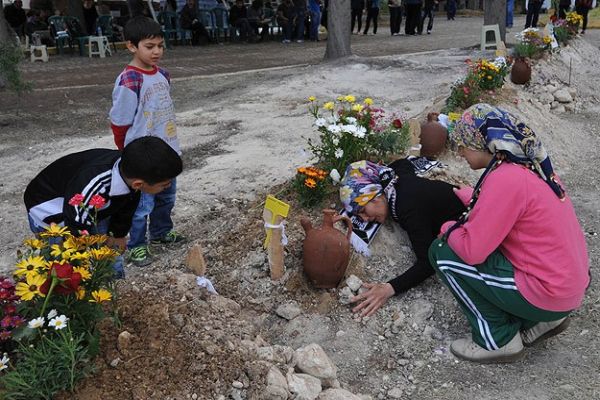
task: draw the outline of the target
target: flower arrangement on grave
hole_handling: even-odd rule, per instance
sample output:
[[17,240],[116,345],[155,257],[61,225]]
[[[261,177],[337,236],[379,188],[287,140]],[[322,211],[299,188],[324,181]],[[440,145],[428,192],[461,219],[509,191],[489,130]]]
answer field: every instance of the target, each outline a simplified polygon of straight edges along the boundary
[[313,166],[298,167],[293,183],[294,190],[297,193],[300,204],[305,207],[313,207],[321,203],[328,193],[327,189],[328,185],[327,179],[328,175],[327,171]]
[[309,97],[309,112],[314,118],[314,125],[319,132],[319,140],[308,139],[308,147],[316,159],[319,166],[326,170],[344,171],[348,164],[357,160],[366,159],[387,162],[392,156],[404,154],[410,142],[410,135],[408,126],[404,123],[404,119],[398,112],[390,111],[374,105],[374,100],[368,97],[359,103],[354,95],[339,96],[336,101],[328,101],[321,104],[315,97]]
[[517,42],[513,50],[514,57],[536,58],[540,57],[544,51],[548,51],[551,49],[552,37],[547,35],[546,35],[537,28],[528,28],[515,35],[517,40]]
[[504,80],[509,71],[508,63],[504,57],[497,57],[495,60],[491,61],[484,59],[480,59],[476,62],[470,65],[471,72],[476,76],[479,87],[483,90],[493,90],[501,88],[504,84]]
[[578,28],[583,22],[583,16],[579,14],[575,11],[571,11],[566,14],[566,20],[567,24],[573,28],[576,34]]
[[[90,361],[99,351],[99,335],[97,324],[104,316],[104,304],[112,300],[114,293],[114,263],[119,254],[107,245],[108,237],[104,235],[89,234],[86,230],[73,235],[68,228],[52,224],[37,236],[23,241],[24,248],[18,251],[18,259],[13,275],[14,281],[5,277],[0,279],[0,301],[12,302],[3,305],[2,311],[7,323],[2,331],[12,345],[12,350],[0,364],[0,384],[7,398],[21,399],[40,398],[51,398],[54,393],[63,390],[73,390],[76,382],[90,372]],[[94,215],[105,203],[99,195],[91,204],[91,210],[86,210]],[[76,195],[68,203],[79,207],[83,200],[81,195]]]

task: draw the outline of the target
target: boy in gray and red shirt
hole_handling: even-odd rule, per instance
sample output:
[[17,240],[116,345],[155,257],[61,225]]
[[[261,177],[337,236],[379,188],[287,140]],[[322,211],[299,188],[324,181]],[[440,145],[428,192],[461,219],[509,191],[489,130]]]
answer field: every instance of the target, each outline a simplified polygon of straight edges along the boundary
[[[113,92],[113,105],[110,112],[111,127],[116,145],[120,149],[135,139],[146,136],[155,136],[160,138],[172,147],[177,153],[181,154],[177,133],[174,109],[170,93],[170,76],[165,70],[156,66],[163,54],[164,42],[160,25],[152,19],[140,16],[130,20],[125,27],[124,34],[128,49],[133,55],[132,61],[117,78]],[[139,205],[133,217],[128,246],[129,251],[128,260],[140,265],[146,265],[151,262],[146,233],[149,224],[150,241],[154,243],[172,243],[181,241],[183,237],[174,231],[171,213],[175,203],[176,183],[175,178],[169,187],[156,195],[142,194]]]

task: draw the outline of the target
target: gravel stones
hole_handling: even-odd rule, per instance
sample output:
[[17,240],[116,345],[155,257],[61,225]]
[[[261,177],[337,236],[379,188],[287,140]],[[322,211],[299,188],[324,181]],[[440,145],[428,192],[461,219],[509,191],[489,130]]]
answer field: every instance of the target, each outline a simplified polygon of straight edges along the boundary
[[275,310],[276,314],[285,319],[289,321],[295,318],[302,313],[302,312],[297,302],[291,301],[281,305]]

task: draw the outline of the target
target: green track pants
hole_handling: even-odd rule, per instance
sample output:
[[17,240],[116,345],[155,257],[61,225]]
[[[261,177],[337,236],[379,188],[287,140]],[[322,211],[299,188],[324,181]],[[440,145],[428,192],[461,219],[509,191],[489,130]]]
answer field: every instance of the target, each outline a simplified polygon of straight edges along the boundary
[[431,264],[440,278],[449,288],[458,301],[472,328],[472,340],[487,350],[495,350],[505,345],[521,330],[529,329],[539,322],[553,321],[567,316],[570,312],[556,312],[543,310],[532,305],[520,294],[514,280],[514,266],[497,250],[490,255],[483,263],[474,266],[464,263],[445,242],[437,238],[429,248],[429,256]]

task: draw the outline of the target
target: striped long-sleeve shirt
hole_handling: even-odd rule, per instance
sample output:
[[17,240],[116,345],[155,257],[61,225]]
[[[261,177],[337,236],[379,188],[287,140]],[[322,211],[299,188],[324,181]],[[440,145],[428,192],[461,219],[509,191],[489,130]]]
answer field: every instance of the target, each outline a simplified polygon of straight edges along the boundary
[[[130,229],[132,216],[139,202],[139,194],[128,187],[119,171],[120,151],[107,149],[94,149],[67,155],[51,163],[30,182],[24,193],[24,201],[30,217],[37,226],[45,227],[52,223],[68,226],[74,235],[81,230],[93,230],[95,222],[110,218],[109,231],[116,237],[124,237]],[[96,211],[89,203],[94,195],[100,195],[105,201],[104,206]],[[75,206],[68,203],[77,194],[84,195],[81,204]]]

